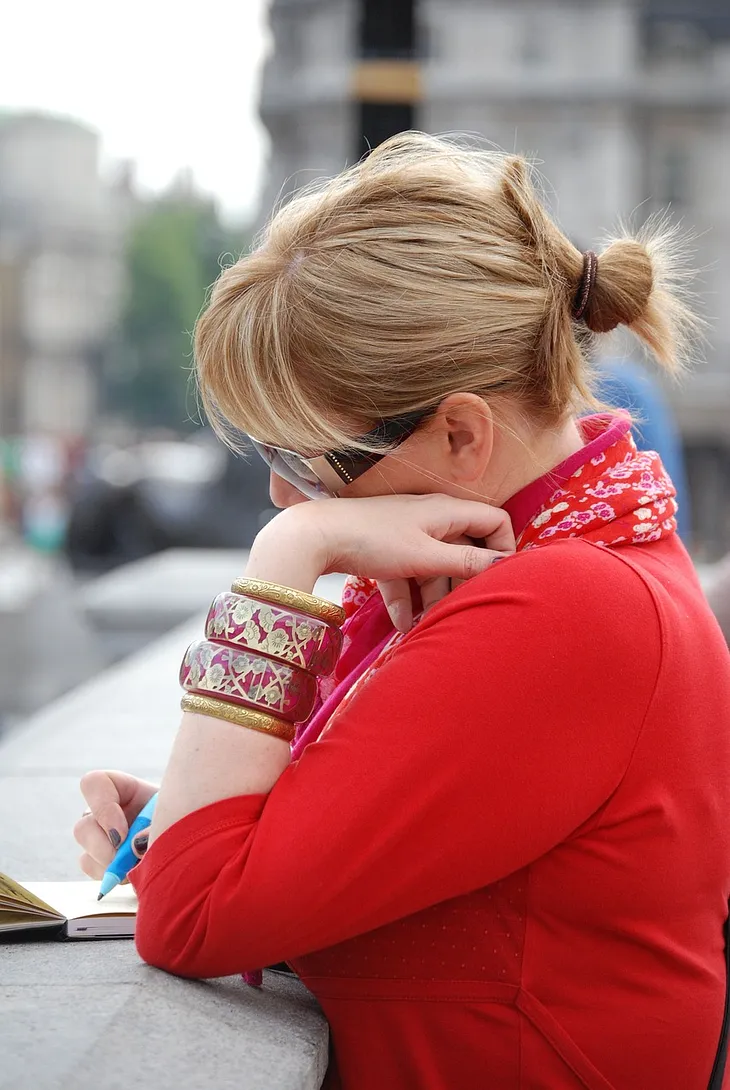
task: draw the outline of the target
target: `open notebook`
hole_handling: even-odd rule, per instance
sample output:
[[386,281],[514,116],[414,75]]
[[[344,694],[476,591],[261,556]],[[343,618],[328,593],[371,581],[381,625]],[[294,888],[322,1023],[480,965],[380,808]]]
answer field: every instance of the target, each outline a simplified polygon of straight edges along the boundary
[[128,885],[119,885],[101,901],[97,901],[99,884],[89,880],[66,882],[35,882],[19,884],[0,872],[0,934],[55,927],[56,931],[70,938],[130,937],[134,936],[137,903],[133,888]]

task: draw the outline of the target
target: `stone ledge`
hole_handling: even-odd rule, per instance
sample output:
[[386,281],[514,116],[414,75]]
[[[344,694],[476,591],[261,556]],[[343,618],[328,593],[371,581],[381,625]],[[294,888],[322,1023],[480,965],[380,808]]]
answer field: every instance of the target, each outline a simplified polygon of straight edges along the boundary
[[40,942],[0,947],[3,1016],[0,1020],[1,1090],[127,1090],[131,1086],[147,1085],[160,1090],[242,1090],[319,1090],[327,1066],[327,1029],[316,1003],[297,980],[266,972],[263,990],[251,989],[238,978],[201,982],[180,980],[141,964],[128,940],[87,942]]
[[[251,989],[238,978],[204,982],[183,981],[141,964],[129,940],[61,942],[16,940],[0,944],[0,1057],[0,1090],[124,1090],[144,1082],[158,1090],[319,1090],[327,1067],[329,1029],[314,999],[296,979],[267,972],[263,990]],[[83,806],[77,780],[90,767],[119,767],[154,781],[161,776],[179,720],[178,666],[186,644],[200,633],[201,618],[196,618],[58,700],[0,742],[0,869],[20,880],[64,880],[80,878],[72,827]]]

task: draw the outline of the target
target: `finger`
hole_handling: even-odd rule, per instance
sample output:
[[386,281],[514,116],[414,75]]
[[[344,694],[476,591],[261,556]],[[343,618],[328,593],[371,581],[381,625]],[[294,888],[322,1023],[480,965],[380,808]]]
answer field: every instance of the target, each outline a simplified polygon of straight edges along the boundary
[[[158,789],[156,785],[123,772],[112,770],[96,770],[85,775],[81,782],[81,790],[96,818],[108,833],[114,828],[124,840],[131,822]],[[106,812],[102,814],[100,807],[106,807]],[[120,808],[123,815],[120,819]]]
[[[120,791],[120,787],[110,773],[99,770],[87,773],[82,777],[80,787],[95,820],[108,836],[113,847],[118,847],[127,835],[128,825],[121,801],[124,796]],[[121,785],[127,794],[136,791],[138,782],[135,777],[128,777],[124,774],[116,774],[117,777],[123,777]]]
[[419,568],[423,575],[445,576],[462,581],[466,581],[485,571],[498,559],[503,559],[506,554],[474,545],[450,544],[430,539],[419,560]]
[[103,877],[106,868],[85,852],[79,859],[79,864],[82,872],[92,879],[99,880]]
[[[420,582],[421,598],[425,612],[439,601],[445,597],[464,580],[455,580],[445,576],[436,576]],[[459,544],[470,545],[474,543],[465,535],[460,534],[446,540],[448,544]]]
[[433,496],[428,498],[431,502],[433,525],[423,527],[429,533],[438,538],[452,540],[461,535],[478,540],[484,540],[488,548],[503,553],[513,553],[516,547],[514,532],[510,518],[506,511],[478,501],[463,500],[444,496]]
[[[461,535],[458,539],[446,542],[449,544],[460,544],[468,546],[476,544],[480,548],[482,543],[476,542],[476,543],[464,535]],[[450,589],[452,591],[456,589],[467,581],[466,579],[457,577],[452,577],[448,579],[449,583]]]
[[426,612],[450,593],[451,589],[451,581],[449,577],[440,575],[418,582],[420,582],[421,598],[424,612]]
[[510,517],[507,512],[503,512],[504,519],[492,534],[485,535],[484,541],[487,548],[505,555],[512,555],[516,550],[516,540],[513,525]]
[[135,855],[138,859],[142,859],[147,850],[149,841],[149,830],[138,833],[132,840],[132,849]]
[[395,628],[399,631],[404,633],[410,631],[413,621],[412,602],[410,584],[407,578],[397,578],[397,579],[378,581],[378,586],[382,597]]
[[74,836],[77,842],[85,851],[88,855],[105,868],[112,862],[116,850],[106,832],[97,822],[93,816],[83,816],[76,824],[74,828]]
[[[79,858],[79,864],[82,871],[89,877],[95,880],[102,879],[107,869],[103,867],[96,861],[86,853]],[[124,878],[120,884],[125,885],[129,884],[129,878]]]

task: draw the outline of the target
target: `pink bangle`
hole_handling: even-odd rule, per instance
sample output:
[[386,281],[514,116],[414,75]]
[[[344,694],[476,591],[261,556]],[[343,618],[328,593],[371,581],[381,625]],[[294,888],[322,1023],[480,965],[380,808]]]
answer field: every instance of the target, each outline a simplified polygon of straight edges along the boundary
[[316,676],[327,676],[334,670],[342,645],[341,630],[319,619],[288,609],[264,603],[244,595],[226,592],[217,596],[212,604],[206,621],[205,634],[209,640],[251,650],[297,666]]
[[186,691],[215,696],[221,699],[273,714],[291,723],[303,722],[310,716],[316,699],[317,685],[313,676],[293,666],[276,662],[261,655],[201,639],[190,645],[185,654],[180,671],[180,684]]

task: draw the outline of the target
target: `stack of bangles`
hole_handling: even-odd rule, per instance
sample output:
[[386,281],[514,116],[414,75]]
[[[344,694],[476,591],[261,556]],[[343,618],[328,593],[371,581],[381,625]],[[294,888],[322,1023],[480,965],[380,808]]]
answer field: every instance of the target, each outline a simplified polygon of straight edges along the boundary
[[343,609],[329,601],[282,586],[254,579],[239,579],[234,582],[230,592],[222,593],[213,601],[205,625],[205,639],[192,643],[185,653],[179,679],[185,692],[181,704],[183,711],[211,716],[292,742],[295,735],[295,725],[309,719],[317,698],[317,677],[332,674],[342,647],[341,627],[346,617]]

